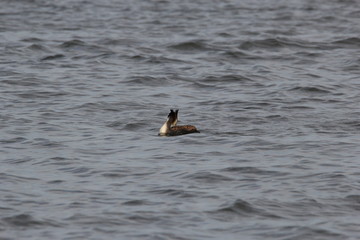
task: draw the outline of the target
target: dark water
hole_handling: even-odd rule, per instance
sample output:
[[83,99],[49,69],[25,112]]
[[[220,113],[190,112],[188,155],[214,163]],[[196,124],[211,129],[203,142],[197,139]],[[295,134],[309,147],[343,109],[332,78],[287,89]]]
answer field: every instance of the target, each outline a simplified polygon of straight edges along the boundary
[[[2,0],[0,11],[0,157],[0,239],[180,239],[360,239],[360,233],[360,93],[360,1],[279,1],[275,0],[259,1],[118,1],[112,0],[88,1]],[[165,120],[170,108],[180,108],[180,124],[194,124],[202,133],[175,137],[158,137],[157,132]]]

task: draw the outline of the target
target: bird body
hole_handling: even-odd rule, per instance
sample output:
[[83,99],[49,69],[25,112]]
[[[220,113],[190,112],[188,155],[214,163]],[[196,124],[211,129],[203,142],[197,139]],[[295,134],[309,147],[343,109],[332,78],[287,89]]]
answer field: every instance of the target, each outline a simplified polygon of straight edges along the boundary
[[190,125],[178,126],[176,125],[178,121],[178,112],[179,110],[174,111],[171,109],[169,114],[167,120],[160,129],[159,134],[161,136],[175,136],[193,133],[199,133],[195,126]]

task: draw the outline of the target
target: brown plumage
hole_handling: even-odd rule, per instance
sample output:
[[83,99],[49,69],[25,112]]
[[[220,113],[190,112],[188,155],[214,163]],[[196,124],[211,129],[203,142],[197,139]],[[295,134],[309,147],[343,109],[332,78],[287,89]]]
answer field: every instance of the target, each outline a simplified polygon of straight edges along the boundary
[[196,127],[191,125],[177,126],[176,125],[178,121],[178,112],[179,110],[174,111],[171,109],[166,122],[164,123],[159,132],[159,135],[164,136],[175,136],[193,133],[199,133],[199,132],[196,128]]
[[187,134],[194,133],[200,133],[196,128],[195,126],[189,125],[186,125],[182,126],[175,126],[171,127],[169,132],[169,136],[174,136]]

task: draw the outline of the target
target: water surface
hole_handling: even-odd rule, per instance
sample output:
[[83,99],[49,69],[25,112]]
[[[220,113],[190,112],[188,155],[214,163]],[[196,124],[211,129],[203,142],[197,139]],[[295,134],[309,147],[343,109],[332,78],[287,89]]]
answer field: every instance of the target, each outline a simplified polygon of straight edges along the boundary
[[[3,1],[0,13],[0,107],[0,150],[1,168],[0,239],[234,239],[356,239],[360,237],[360,175],[359,166],[360,142],[359,77],[360,73],[359,2],[355,1],[203,1],[69,1],[53,2],[35,0],[31,1]],[[179,108],[180,124],[194,124],[202,133],[173,137],[157,137],[158,130],[165,120],[170,108]]]

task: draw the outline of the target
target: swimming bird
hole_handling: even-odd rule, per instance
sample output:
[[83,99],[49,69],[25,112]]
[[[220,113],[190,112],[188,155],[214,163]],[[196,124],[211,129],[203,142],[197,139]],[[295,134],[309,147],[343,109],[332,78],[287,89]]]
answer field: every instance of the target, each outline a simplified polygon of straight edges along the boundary
[[173,111],[173,109],[171,109],[169,114],[168,115],[167,120],[160,129],[159,134],[161,136],[175,136],[193,133],[199,133],[199,132],[196,128],[196,127],[191,125],[177,126],[176,125],[178,121],[178,111],[180,110]]

